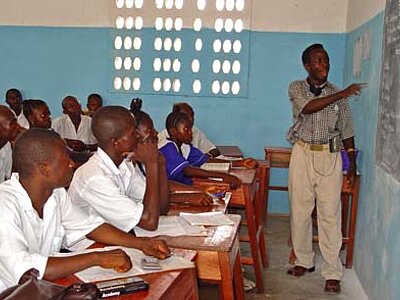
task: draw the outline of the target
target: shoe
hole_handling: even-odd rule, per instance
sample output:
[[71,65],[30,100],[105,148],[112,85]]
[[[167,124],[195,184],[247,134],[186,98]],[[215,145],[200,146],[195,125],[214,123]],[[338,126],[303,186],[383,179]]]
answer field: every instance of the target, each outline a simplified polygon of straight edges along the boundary
[[340,293],[341,289],[340,285],[340,281],[338,280],[326,280],[324,291],[328,293]]
[[295,266],[287,271],[287,274],[290,275],[297,277],[299,277],[305,275],[306,272],[311,273],[315,271],[315,267],[307,268],[300,266]]
[[256,286],[255,282],[245,277],[243,277],[243,284],[245,292],[252,290],[256,287]]

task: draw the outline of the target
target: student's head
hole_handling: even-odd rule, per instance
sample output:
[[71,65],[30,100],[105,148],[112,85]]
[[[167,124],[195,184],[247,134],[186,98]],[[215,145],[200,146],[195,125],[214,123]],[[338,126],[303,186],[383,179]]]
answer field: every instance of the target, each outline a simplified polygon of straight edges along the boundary
[[72,178],[73,172],[73,163],[70,159],[65,141],[56,132],[41,128],[33,128],[20,135],[16,140],[15,146],[13,150],[13,161],[19,174],[20,178],[33,178],[38,177],[48,184],[47,186],[54,188],[64,187],[68,186]]
[[313,44],[308,47],[303,51],[302,56],[302,61],[305,68],[309,75],[309,78],[315,81],[319,84],[323,83],[327,80],[330,67],[329,61],[329,57],[322,44]]
[[176,142],[188,144],[192,143],[192,123],[188,115],[182,112],[176,111],[172,111],[168,116],[166,120],[166,128],[172,140]]
[[14,141],[17,136],[21,133],[22,129],[22,128],[18,123],[16,118],[13,112],[8,108],[6,106],[0,105],[0,141],[5,141],[10,142]]
[[188,115],[191,122],[192,122],[192,127],[194,123],[194,111],[193,109],[188,103],[184,102],[178,102],[173,105],[173,111],[178,111],[184,113]]
[[17,89],[13,88],[6,91],[6,102],[13,111],[18,115],[21,113],[22,93]]
[[138,141],[136,130],[136,125],[135,120],[129,110],[121,106],[107,106],[99,109],[93,116],[91,125],[93,133],[97,139],[100,147],[106,151],[111,150],[116,153],[122,154],[126,152],[131,152],[136,148]]
[[142,102],[143,102],[141,98],[133,98],[131,101],[130,105],[130,109],[132,113],[135,111],[140,111],[142,107]]
[[47,129],[51,128],[51,114],[49,108],[46,103],[42,100],[36,99],[23,100],[23,113],[26,118],[29,122],[30,128],[43,128]]
[[89,115],[93,115],[93,113],[97,111],[99,108],[103,106],[103,102],[102,98],[99,94],[93,93],[94,94],[90,94],[87,99],[87,108],[89,112]]
[[62,103],[63,113],[66,114],[72,118],[75,118],[81,115],[82,111],[81,110],[81,106],[76,97],[72,96],[67,96],[63,99]]
[[139,135],[139,138],[143,141],[149,139],[153,141],[158,141],[158,136],[157,138],[158,133],[154,127],[154,125],[150,115],[140,109],[142,107],[140,106],[133,106],[133,108],[131,104],[131,111],[135,118],[136,124],[136,130]]

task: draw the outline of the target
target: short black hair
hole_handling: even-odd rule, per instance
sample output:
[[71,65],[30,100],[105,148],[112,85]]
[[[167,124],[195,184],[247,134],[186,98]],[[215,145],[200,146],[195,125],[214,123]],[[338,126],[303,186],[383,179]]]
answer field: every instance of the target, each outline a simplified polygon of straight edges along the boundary
[[102,97],[98,94],[97,93],[93,93],[91,94],[87,97],[87,101],[88,101],[92,98],[98,98],[100,100],[100,104],[101,106],[103,105],[103,101]]
[[41,163],[47,163],[53,160],[54,156],[54,149],[51,147],[62,140],[59,134],[52,130],[40,128],[32,128],[19,135],[16,140],[12,155],[14,164],[17,172],[19,173],[20,177],[25,177],[30,176],[37,165]]
[[42,100],[38,99],[27,99],[22,102],[22,110],[25,117],[29,120],[28,117],[29,116],[31,115],[33,110],[43,106],[48,107],[46,102]]
[[8,89],[6,92],[6,99],[8,99],[9,95],[12,93],[16,93],[20,95],[22,99],[22,94],[19,90],[15,88],[10,88],[12,89]]
[[182,112],[186,109],[188,109],[192,111],[192,114],[194,114],[194,111],[192,107],[189,103],[185,102],[176,102],[178,103],[174,103],[172,111],[178,111]]
[[114,139],[120,138],[126,129],[130,124],[130,120],[136,128],[135,120],[131,113],[125,107],[119,106],[106,106],[102,107],[93,114],[91,125],[92,131],[94,135],[97,139],[100,145],[106,145],[110,143]]
[[302,56],[302,61],[303,65],[304,65],[310,61],[311,52],[314,50],[325,50],[322,44],[317,43],[309,46],[303,51]]
[[74,96],[69,95],[65,97],[64,97],[62,101],[62,108],[65,108],[65,103],[69,100],[75,100],[79,103],[78,99]]
[[166,128],[169,134],[170,132],[170,130],[177,127],[177,125],[185,121],[191,122],[190,121],[189,116],[186,114],[182,112],[178,111],[173,111],[167,116],[166,121]]

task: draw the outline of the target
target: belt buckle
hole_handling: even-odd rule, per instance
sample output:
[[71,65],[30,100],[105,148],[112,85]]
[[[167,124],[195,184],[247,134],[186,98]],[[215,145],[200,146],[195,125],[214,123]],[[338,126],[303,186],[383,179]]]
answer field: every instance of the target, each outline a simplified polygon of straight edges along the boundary
[[315,151],[321,151],[325,150],[323,148],[324,145],[316,144],[310,144],[310,150]]

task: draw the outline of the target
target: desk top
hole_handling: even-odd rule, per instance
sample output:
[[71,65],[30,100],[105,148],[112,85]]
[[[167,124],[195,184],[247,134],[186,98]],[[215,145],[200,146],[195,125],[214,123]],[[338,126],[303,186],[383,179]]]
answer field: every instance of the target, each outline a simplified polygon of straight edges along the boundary
[[222,200],[218,204],[208,205],[192,205],[188,203],[170,203],[170,209],[168,213],[168,215],[179,215],[180,212],[192,213],[211,212],[221,212],[225,213],[227,209],[228,203]]
[[232,157],[243,158],[243,154],[239,147],[237,146],[216,146],[219,151],[220,151],[221,155]]
[[226,214],[235,224],[231,226],[224,225],[226,226],[209,227],[209,232],[207,236],[195,237],[191,236],[169,237],[164,236],[160,237],[166,241],[170,247],[187,249],[196,250],[217,251],[222,252],[229,252],[233,245],[240,224],[241,216],[232,214]]

